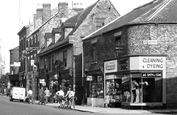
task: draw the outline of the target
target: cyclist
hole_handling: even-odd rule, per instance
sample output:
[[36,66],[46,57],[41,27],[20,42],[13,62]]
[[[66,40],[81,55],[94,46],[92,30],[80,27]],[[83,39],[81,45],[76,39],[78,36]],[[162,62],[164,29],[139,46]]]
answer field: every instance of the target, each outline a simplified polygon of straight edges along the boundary
[[64,96],[67,97],[67,100],[69,104],[68,103],[69,107],[70,109],[72,105],[74,107],[73,103],[74,105],[74,100],[75,92],[71,90],[70,86],[69,89],[70,90],[68,90],[66,95]]
[[56,92],[57,99],[58,103],[58,107],[61,107],[62,105],[62,101],[64,97],[64,92],[61,88],[60,90]]

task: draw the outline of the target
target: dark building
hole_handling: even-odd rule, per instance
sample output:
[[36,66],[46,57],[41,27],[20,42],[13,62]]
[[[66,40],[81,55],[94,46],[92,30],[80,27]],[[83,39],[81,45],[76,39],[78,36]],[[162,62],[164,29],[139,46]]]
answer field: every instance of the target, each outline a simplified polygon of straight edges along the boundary
[[19,81],[21,81],[19,77],[19,70],[20,66],[19,57],[19,47],[17,47],[15,48],[10,50],[10,70],[9,79],[12,85],[15,86],[20,86],[21,84],[21,82]]

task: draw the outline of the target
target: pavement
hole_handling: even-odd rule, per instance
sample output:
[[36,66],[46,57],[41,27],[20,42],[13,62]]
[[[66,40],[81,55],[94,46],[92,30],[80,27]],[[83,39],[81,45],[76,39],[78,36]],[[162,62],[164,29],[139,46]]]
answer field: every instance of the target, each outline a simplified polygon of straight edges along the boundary
[[[177,114],[177,109],[155,109],[149,110],[145,109],[147,110],[139,109],[133,109],[117,108],[107,108],[99,107],[95,107],[84,105],[76,105],[74,110],[85,112],[98,113],[102,113],[107,114],[105,113],[114,114],[150,114],[154,113],[159,114]],[[58,108],[57,103],[47,103],[46,106],[57,108],[57,106]],[[38,103],[37,101],[34,103]]]

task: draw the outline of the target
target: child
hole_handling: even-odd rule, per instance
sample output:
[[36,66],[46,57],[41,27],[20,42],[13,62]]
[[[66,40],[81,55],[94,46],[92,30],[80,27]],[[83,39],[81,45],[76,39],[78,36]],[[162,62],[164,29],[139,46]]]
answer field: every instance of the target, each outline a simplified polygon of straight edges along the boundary
[[105,107],[109,107],[110,101],[110,97],[108,93],[107,93],[105,97]]

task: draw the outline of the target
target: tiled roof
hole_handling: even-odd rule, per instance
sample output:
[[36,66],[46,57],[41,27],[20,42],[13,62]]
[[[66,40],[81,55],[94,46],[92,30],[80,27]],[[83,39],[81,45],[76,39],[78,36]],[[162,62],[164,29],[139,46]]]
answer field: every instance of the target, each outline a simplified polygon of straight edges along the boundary
[[[85,19],[92,9],[96,4],[98,1],[97,2],[90,6],[85,9],[85,10],[78,14],[70,18],[65,21],[64,25],[67,26],[71,25],[72,27],[74,24],[74,28],[70,33],[70,34],[74,33],[81,24]],[[42,49],[38,55],[39,55],[39,56],[50,52],[51,50],[57,48],[58,46],[59,48],[61,44],[62,45],[66,43],[69,43],[69,37],[66,37],[66,38],[60,41],[59,41],[43,50]],[[63,37],[62,35],[61,37]]]
[[85,39],[86,39],[98,36],[102,34],[118,28],[128,25],[132,24],[149,23],[177,23],[177,4],[176,0],[155,0],[153,1],[148,3],[135,9],[123,16],[119,17],[113,21],[106,25],[89,35],[84,38]]

